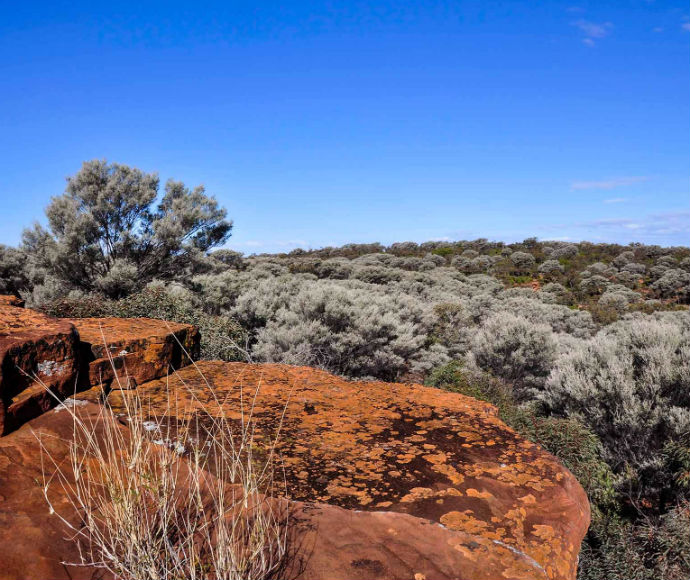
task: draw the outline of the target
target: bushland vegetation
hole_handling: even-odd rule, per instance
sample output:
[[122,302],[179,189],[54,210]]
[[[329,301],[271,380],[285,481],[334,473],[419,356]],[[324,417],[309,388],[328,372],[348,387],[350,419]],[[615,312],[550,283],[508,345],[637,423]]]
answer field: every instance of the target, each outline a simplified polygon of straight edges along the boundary
[[196,323],[202,327],[204,357],[316,366],[349,377],[422,382],[492,401],[508,424],[559,457],[583,483],[593,506],[593,522],[581,554],[581,579],[688,578],[690,566],[690,248],[528,240],[511,244],[480,239],[472,241],[349,245],[279,254],[245,256],[220,247],[231,232],[224,210],[204,192],[171,181],[160,195],[157,178],[123,166],[91,161],[69,182],[64,195],[53,199],[47,211],[50,231],[34,226],[18,248],[0,247],[0,291],[19,294],[32,305],[59,316],[149,316]]

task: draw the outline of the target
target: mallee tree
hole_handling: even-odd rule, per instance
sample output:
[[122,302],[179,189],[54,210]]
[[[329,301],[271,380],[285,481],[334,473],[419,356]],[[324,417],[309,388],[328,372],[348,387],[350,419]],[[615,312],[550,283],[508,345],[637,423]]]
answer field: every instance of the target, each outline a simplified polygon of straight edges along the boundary
[[225,210],[200,186],[190,190],[182,182],[167,180],[160,202],[156,203],[160,187],[158,175],[104,160],[86,161],[79,172],[68,179],[64,194],[53,198],[46,210],[48,229],[37,224],[23,233],[22,249],[27,258],[27,271],[39,292],[64,294],[66,289],[101,292],[111,298],[119,298],[155,279],[167,280],[192,275],[203,270],[209,250],[223,244],[230,235],[232,227]]

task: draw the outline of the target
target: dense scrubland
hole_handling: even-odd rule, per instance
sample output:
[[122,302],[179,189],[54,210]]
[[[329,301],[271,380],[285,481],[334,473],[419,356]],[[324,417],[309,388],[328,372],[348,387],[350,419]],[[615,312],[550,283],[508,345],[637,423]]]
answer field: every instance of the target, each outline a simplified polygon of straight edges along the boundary
[[200,188],[191,190],[177,182],[168,182],[161,196],[157,176],[97,160],[85,164],[47,209],[48,229],[34,225],[18,248],[0,246],[0,293],[14,293],[48,313],[61,316],[145,316],[194,323],[202,327],[202,357],[315,366],[348,377],[420,382],[484,399],[496,404],[505,422],[559,457],[587,489],[594,519],[581,554],[581,579],[687,578],[690,573],[690,284],[690,248],[527,240],[510,244],[482,239],[471,241],[350,245],[284,254],[244,256],[221,247],[233,227],[222,208]]

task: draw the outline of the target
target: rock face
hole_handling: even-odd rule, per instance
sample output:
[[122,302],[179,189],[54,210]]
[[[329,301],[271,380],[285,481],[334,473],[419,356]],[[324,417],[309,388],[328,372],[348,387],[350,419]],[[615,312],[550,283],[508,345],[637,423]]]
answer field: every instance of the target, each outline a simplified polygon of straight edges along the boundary
[[[296,500],[322,502],[350,509],[395,512],[442,524],[446,529],[462,533],[468,541],[455,544],[467,563],[457,571],[460,578],[473,578],[493,560],[497,562],[488,577],[541,577],[564,579],[575,577],[578,551],[589,522],[589,503],[579,483],[557,460],[537,446],[521,438],[497,418],[495,407],[474,399],[421,386],[375,382],[350,382],[312,368],[203,361],[197,368],[188,367],[167,381],[153,381],[138,387],[145,401],[162,415],[167,401],[166,388],[176,393],[179,419],[190,420],[201,406],[212,410],[214,400],[221,400],[227,415],[240,419],[241,397],[251,400],[257,392],[253,416],[265,441],[274,436],[284,408],[285,417],[278,440],[286,470],[289,497]],[[112,393],[114,409],[127,392]],[[376,576],[372,569],[363,575]]]
[[69,395],[93,387],[129,387],[167,375],[170,370],[182,367],[198,357],[200,336],[195,326],[148,319],[55,319],[34,311],[17,307],[22,305],[16,298],[2,296],[0,302],[0,434],[6,434],[30,419],[39,415]]
[[13,295],[0,295],[0,307],[7,306],[24,307],[25,301]]
[[51,318],[36,312],[12,306],[0,307],[0,434],[5,434],[32,418],[37,416],[54,405],[56,401],[46,389],[47,386],[57,398],[63,399],[74,391],[78,367],[78,334],[70,322]]
[[199,353],[200,336],[197,328],[191,325],[142,318],[138,319],[106,318],[71,319],[79,334],[81,343],[81,385],[86,387],[102,385],[108,388],[130,388],[144,382],[166,376],[170,370],[180,368],[198,357]]
[[[177,425],[219,411],[239,424],[252,405],[257,447],[276,439],[285,467],[287,492],[292,504],[297,542],[305,559],[290,574],[303,580],[335,579],[575,579],[580,542],[590,521],[587,496],[572,475],[552,456],[517,435],[498,419],[494,406],[470,398],[418,385],[347,381],[312,368],[205,361],[192,368],[183,352],[198,353],[199,335],[194,327],[144,319],[53,319],[25,309],[0,305],[0,429],[9,434],[0,440],[0,578],[88,578],[102,576],[101,571],[61,564],[80,561],[76,546],[57,517],[49,514],[40,483],[44,479],[38,433],[56,461],[66,459],[73,434],[72,416],[64,410],[48,410],[55,402],[29,375],[43,380],[61,399],[78,389],[92,388],[76,395],[75,412],[109,422],[116,418],[97,403],[106,392],[115,413],[125,398],[139,393],[155,417],[167,414],[171,438]],[[54,504],[76,522],[66,499],[55,491]],[[173,392],[177,405],[171,417],[167,392]],[[170,368],[182,369],[167,377]]]

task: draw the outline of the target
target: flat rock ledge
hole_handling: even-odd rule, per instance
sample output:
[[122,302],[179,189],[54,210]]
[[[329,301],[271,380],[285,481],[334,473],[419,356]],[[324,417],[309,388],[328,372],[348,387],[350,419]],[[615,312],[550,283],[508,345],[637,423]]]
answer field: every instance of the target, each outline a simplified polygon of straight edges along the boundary
[[109,390],[113,388],[129,388],[150,380],[167,376],[170,371],[187,365],[199,355],[200,336],[197,328],[192,325],[149,319],[92,318],[78,319],[65,319],[53,318],[32,310],[18,307],[9,300],[0,302],[0,434],[6,434],[54,406],[61,400],[80,391],[92,388]]
[[68,320],[77,328],[80,339],[80,355],[83,383],[87,387],[101,386],[107,389],[118,388],[130,388],[150,380],[167,376],[170,370],[183,367],[199,357],[200,337],[198,329],[191,325],[144,318],[133,319],[121,318],[84,318]]

